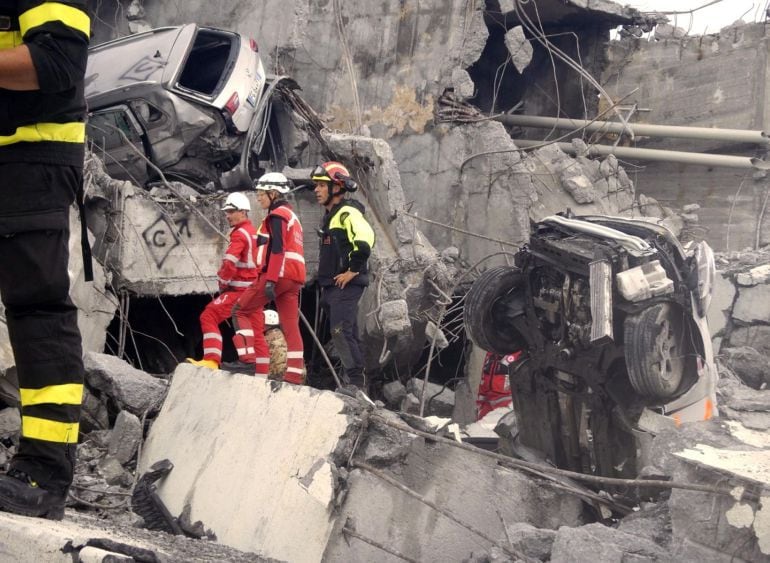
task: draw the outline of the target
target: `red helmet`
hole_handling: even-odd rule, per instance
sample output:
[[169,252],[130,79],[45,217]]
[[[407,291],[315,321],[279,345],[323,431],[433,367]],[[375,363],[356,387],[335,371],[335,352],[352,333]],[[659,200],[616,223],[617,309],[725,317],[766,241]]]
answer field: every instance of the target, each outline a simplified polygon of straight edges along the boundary
[[329,161],[315,167],[311,174],[311,179],[314,181],[322,181],[331,182],[345,188],[345,181],[350,179],[350,173],[344,165],[336,161]]

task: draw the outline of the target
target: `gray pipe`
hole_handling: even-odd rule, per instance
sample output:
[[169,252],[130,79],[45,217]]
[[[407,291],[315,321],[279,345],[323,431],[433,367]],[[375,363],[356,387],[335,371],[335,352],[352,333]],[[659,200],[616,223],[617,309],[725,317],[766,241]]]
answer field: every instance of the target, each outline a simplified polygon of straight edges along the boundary
[[[630,133],[634,136],[644,136],[698,139],[767,145],[770,141],[767,133],[763,131],[754,131],[748,130],[660,125],[634,123],[630,125]],[[579,120],[573,119],[510,114],[496,117],[495,119],[505,124],[527,127],[564,129],[571,130],[599,131],[603,132],[621,134],[625,131],[624,125],[616,122]]]
[[[744,169],[765,169],[766,163],[760,159],[736,156],[650,149],[623,147],[616,147],[604,145],[588,145],[589,156],[604,156],[612,154],[620,158],[654,161],[671,162],[708,166],[713,166]],[[514,142],[518,148],[524,148],[544,145],[543,141],[515,139]],[[566,153],[575,154],[577,149],[570,143],[556,143]]]

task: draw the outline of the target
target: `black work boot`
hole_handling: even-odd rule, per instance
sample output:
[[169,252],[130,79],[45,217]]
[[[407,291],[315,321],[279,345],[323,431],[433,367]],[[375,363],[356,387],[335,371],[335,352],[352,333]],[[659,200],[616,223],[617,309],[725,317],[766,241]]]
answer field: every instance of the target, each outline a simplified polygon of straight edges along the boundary
[[53,520],[62,520],[64,513],[65,502],[67,497],[67,493],[57,493],[41,488],[30,476],[23,472],[15,469],[10,469],[6,475],[0,475],[0,510],[33,517],[42,517]]

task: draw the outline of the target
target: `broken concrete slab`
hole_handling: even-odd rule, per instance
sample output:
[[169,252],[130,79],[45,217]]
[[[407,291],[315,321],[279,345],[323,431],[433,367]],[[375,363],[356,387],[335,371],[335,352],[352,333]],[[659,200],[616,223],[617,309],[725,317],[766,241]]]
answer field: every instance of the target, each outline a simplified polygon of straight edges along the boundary
[[[521,521],[543,529],[555,529],[563,525],[573,526],[582,524],[582,508],[579,500],[522,474],[499,466],[495,460],[442,443],[431,443],[420,437],[410,437],[405,455],[403,443],[398,445],[397,456],[388,461],[378,448],[377,465],[384,473],[453,514],[460,520],[503,542],[507,541],[503,522],[511,524]],[[365,561],[381,561],[387,555],[368,543],[346,535],[343,530],[347,527],[414,560],[425,562],[461,561],[468,558],[472,552],[492,547],[490,543],[370,472],[362,469],[353,469],[348,478],[348,491],[323,560],[330,562]],[[365,446],[360,451],[367,462]]]
[[140,370],[135,369],[126,362],[114,356],[100,353],[88,353],[84,355],[85,378],[89,386],[107,396],[117,405],[120,410],[126,410],[138,416],[142,416],[149,408],[159,403],[167,387],[167,381],[156,378]]
[[760,325],[751,325],[753,326],[737,327],[731,332],[729,338],[730,345],[738,347],[743,346],[748,346],[755,349],[764,355],[770,356],[770,326]]
[[393,407],[400,405],[402,400],[406,397],[407,392],[405,386],[399,381],[393,381],[383,385],[383,395],[387,404]]
[[113,428],[110,435],[108,454],[115,457],[120,464],[125,464],[131,460],[136,453],[141,442],[143,431],[141,421],[133,414],[127,411],[121,411],[117,417]]
[[[746,561],[762,561],[770,559],[764,550],[770,530],[762,520],[765,516],[761,509],[770,501],[762,498],[770,473],[770,442],[765,431],[759,432],[748,429],[736,422],[716,419],[698,423],[684,424],[676,430],[663,431],[653,439],[650,457],[660,469],[674,481],[710,486],[726,491],[733,491],[732,496],[678,489],[672,490],[668,503],[671,515],[672,535],[670,553],[677,553],[680,560],[690,561],[710,550]],[[747,528],[735,518],[746,516],[751,510],[753,525]],[[737,507],[729,518],[726,514]],[[704,560],[725,560],[724,557]]]
[[604,563],[623,563],[628,561],[651,562],[666,562],[670,560],[666,552],[652,541],[595,523],[577,528],[562,527],[558,529],[553,545],[550,562],[555,563],[574,563],[588,561],[600,561]]
[[764,389],[770,382],[770,359],[753,348],[752,347],[729,347],[723,348],[720,352],[723,361],[745,384],[754,389]]
[[736,283],[741,286],[752,286],[765,283],[770,282],[770,265],[766,264],[751,269],[747,272],[741,272],[736,275]]
[[334,525],[333,509],[337,486],[336,467],[347,459],[346,450],[355,438],[355,420],[341,396],[303,386],[283,385],[273,392],[270,382],[245,375],[214,371],[183,364],[174,373],[168,395],[144,445],[138,471],[142,473],[157,460],[169,459],[175,467],[159,484],[160,497],[173,515],[178,516],[187,510],[191,522],[200,521],[221,543],[247,551],[260,551],[265,555],[279,559],[299,562],[320,560]]
[[748,287],[739,287],[738,294],[732,313],[734,319],[748,324],[758,322],[770,322],[770,285],[764,284]]
[[134,529],[128,531],[100,517],[83,514],[67,509],[64,520],[58,522],[0,512],[0,559],[17,563],[70,563],[80,561],[79,556],[84,550],[87,557],[90,547],[129,557],[131,561],[184,561],[195,562],[226,561],[234,563],[253,563],[267,560],[254,553],[247,553],[216,543]]
[[511,59],[517,71],[522,75],[531,62],[534,51],[532,47],[521,26],[516,26],[507,31],[505,35],[505,44],[511,56]]
[[507,537],[511,537],[511,546],[519,552],[540,561],[546,561],[550,559],[553,545],[557,532],[550,529],[537,528],[529,524],[522,522],[518,522],[506,526],[507,530]]
[[[453,391],[446,386],[439,385],[429,382],[427,384],[425,400],[425,414],[432,414],[451,418],[455,400]],[[408,393],[421,400],[424,383],[423,379],[413,378],[406,383],[406,388]]]

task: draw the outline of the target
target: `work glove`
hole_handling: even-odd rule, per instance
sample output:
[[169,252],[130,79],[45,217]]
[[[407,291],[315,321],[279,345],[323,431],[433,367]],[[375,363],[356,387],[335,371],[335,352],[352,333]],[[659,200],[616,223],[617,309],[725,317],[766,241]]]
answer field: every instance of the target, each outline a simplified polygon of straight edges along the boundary
[[269,281],[265,284],[264,292],[269,302],[270,301],[275,301],[276,296],[275,293],[275,282]]

